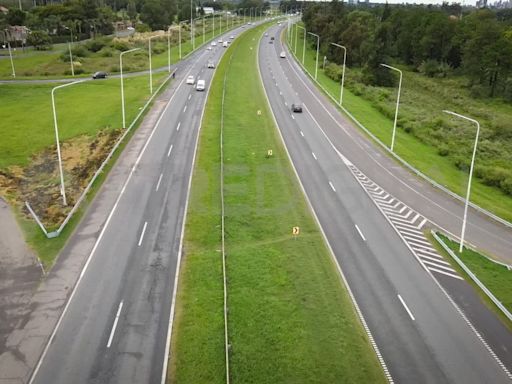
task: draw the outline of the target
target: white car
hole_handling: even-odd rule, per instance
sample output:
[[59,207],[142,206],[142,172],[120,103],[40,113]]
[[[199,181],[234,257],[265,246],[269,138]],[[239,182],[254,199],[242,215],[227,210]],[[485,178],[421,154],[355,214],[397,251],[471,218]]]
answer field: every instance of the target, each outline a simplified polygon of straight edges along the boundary
[[236,36],[232,35],[231,34],[230,39],[234,40],[232,39],[235,39],[235,37]]
[[223,41],[224,40],[220,39],[219,38],[218,43],[223,43]]
[[195,80],[194,76],[190,75],[191,76],[188,76],[186,80],[186,84],[190,84],[191,85],[195,84]]
[[286,58],[286,55],[284,51],[283,50],[280,54],[280,58]]
[[207,50],[211,51],[213,49],[211,48],[213,47],[209,46],[208,45]]
[[205,89],[205,80],[199,80],[197,81],[196,90],[199,91],[204,91]]
[[212,41],[211,44],[211,46],[215,46],[218,44],[214,41]]
[[228,47],[228,41],[224,41],[226,42],[223,42],[223,47]]
[[207,68],[215,68],[215,63],[211,60],[209,60],[207,64]]

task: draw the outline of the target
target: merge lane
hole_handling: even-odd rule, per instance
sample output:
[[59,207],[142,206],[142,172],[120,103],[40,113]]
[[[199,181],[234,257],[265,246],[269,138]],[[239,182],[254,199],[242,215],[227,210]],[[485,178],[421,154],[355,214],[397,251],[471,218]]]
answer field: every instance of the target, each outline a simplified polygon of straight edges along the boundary
[[[279,48],[265,42],[260,47],[260,66],[265,86],[268,91],[271,104],[292,157],[321,223],[353,290],[393,376],[399,382],[503,382],[507,380],[502,371],[470,329],[465,325],[456,311],[434,282],[419,265],[379,212],[366,196],[326,141],[307,113],[290,118],[289,107],[284,104],[286,98],[288,105],[296,100],[296,92],[286,79],[286,73],[282,72],[281,65],[285,60],[277,58]],[[354,223],[364,228],[370,252],[354,248]],[[336,191],[323,194],[328,181],[332,181]],[[347,228],[347,240],[340,236],[343,226]],[[406,301],[416,314],[415,320],[411,320],[411,309],[407,306]],[[302,141],[308,141],[307,149],[296,143]],[[304,163],[316,164],[319,169],[307,170],[311,166]],[[316,162],[312,157],[311,152],[321,155]],[[402,324],[414,324],[412,331]],[[338,199],[337,203],[329,202],[334,198]],[[380,298],[371,302],[371,296]],[[274,29],[270,34],[278,35]],[[358,234],[360,241],[365,242]]]
[[[160,124],[156,127],[144,153],[134,168],[132,177],[123,192],[116,210],[62,321],[34,382],[39,383],[80,383],[99,382],[120,383],[159,382],[161,379],[176,263],[189,178],[201,114],[206,97],[206,92],[197,92],[193,87],[183,83],[177,86],[172,101],[162,114]],[[202,49],[187,60],[193,64],[189,71],[182,66],[183,77],[177,76],[176,84],[189,74],[200,75],[210,85],[213,70],[204,70],[208,59],[220,60],[223,48],[210,51]]]

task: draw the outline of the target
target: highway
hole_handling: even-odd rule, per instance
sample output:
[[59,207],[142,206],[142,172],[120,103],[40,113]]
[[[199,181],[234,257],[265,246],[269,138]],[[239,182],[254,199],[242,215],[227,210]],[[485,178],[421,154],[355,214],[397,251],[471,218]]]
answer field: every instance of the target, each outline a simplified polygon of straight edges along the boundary
[[[280,131],[298,175],[338,263],[361,310],[389,372],[390,378],[399,383],[509,383],[511,378],[499,361],[482,341],[439,282],[441,278],[456,282],[462,281],[455,271],[443,264],[442,258],[431,249],[422,233],[432,214],[447,226],[459,214],[457,209],[449,215],[444,212],[450,204],[429,199],[422,184],[388,160],[332,108],[290,58],[280,58],[279,53],[284,50],[280,41],[280,27],[271,27],[269,36],[262,39],[259,49],[259,61],[261,76]],[[291,103],[303,103],[303,114],[291,113]],[[275,36],[275,43],[269,44],[270,36]],[[501,237],[501,232],[495,232],[493,236]],[[451,216],[443,222],[442,215]],[[503,245],[511,239],[505,236]],[[473,229],[468,239],[473,239]],[[490,227],[482,225],[482,231]]]
[[[85,267],[54,332],[53,338],[45,350],[32,378],[33,383],[49,384],[90,383],[156,383],[161,381],[167,354],[169,325],[177,265],[180,256],[184,216],[201,119],[208,92],[197,92],[194,86],[186,84],[185,79],[189,74],[205,80],[208,89],[214,70],[207,68],[207,60],[218,62],[225,49],[219,44],[211,51],[201,48],[180,65],[165,107],[133,165],[103,228],[87,260]],[[223,39],[241,32],[240,28],[224,34]]]

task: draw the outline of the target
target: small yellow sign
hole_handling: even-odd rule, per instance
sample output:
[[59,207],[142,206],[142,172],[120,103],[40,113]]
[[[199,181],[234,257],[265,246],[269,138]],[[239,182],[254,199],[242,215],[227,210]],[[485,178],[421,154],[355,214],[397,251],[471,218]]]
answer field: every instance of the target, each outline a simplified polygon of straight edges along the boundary
[[300,234],[300,227],[293,227],[292,230],[292,234],[296,236]]
[[274,154],[273,153],[272,149],[269,149],[267,152],[267,156],[270,157]]
[[262,114],[261,110],[258,110],[257,113],[257,115],[261,115]]

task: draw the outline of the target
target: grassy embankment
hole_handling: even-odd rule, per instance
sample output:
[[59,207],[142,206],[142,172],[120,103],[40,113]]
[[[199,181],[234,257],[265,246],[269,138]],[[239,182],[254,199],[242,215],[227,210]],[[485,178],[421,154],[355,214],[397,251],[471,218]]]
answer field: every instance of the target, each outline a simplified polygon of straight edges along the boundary
[[[75,52],[74,61],[81,64],[75,68],[76,77],[88,77],[96,71],[103,70],[113,74],[119,72],[119,49],[136,48],[142,49],[124,57],[123,72],[146,70],[149,66],[147,37],[154,33],[137,35],[131,38],[121,38],[119,44],[111,42],[95,53],[85,49],[90,41],[75,43],[72,48]],[[71,77],[70,61],[63,61],[60,56],[68,60],[68,49],[66,45],[59,45],[59,49],[54,51],[32,52],[26,55],[15,54],[14,61],[17,79],[27,79],[45,77],[52,78]],[[161,38],[152,40],[152,64],[153,68],[165,67],[168,63],[167,42],[167,34]],[[178,39],[178,28],[171,30],[172,39],[171,44],[171,63],[175,63],[179,60]],[[182,58],[193,50],[190,38],[190,31],[182,27]],[[12,79],[11,64],[9,58],[2,58],[0,62],[0,79]],[[204,40],[208,41],[214,37],[212,20],[208,19],[205,24]],[[197,47],[203,43],[203,27],[199,21],[196,26],[195,41]],[[219,35],[218,17],[215,23],[215,36]],[[234,28],[242,23],[243,18],[235,20]],[[225,18],[222,22],[222,32],[226,32],[226,23]],[[84,73],[78,74],[79,70]]]
[[[50,266],[58,252],[66,241],[81,214],[78,213],[59,238],[47,239],[36,224],[20,213],[24,196],[20,196],[20,189],[41,188],[39,178],[44,171],[38,168],[25,172],[32,166],[37,156],[49,150],[49,156],[54,164],[56,156],[54,150],[55,141],[51,100],[51,90],[54,85],[0,85],[0,113],[3,117],[2,123],[4,139],[0,141],[0,171],[9,174],[20,175],[20,183],[13,187],[4,185],[3,193],[15,207],[28,243],[37,253],[45,266]],[[78,143],[72,150],[63,152],[66,186],[70,187],[74,167],[86,162],[81,151],[88,148],[100,132],[106,133],[121,129],[121,109],[119,85],[119,79],[110,79],[103,81],[94,81],[75,85],[56,91],[56,105],[58,116],[60,139],[65,149],[67,143]],[[131,122],[149,97],[149,82],[147,75],[125,79],[126,118],[127,124]],[[45,178],[44,189],[58,189],[59,182],[58,178]],[[163,80],[166,74],[158,74],[153,77],[155,89]],[[60,200],[58,194],[53,200]],[[96,188],[102,184],[98,182]]]
[[[280,140],[257,73],[256,53],[259,38],[265,28],[259,27],[236,39],[217,68],[203,121],[198,156],[194,171],[177,302],[168,382],[179,383],[225,383],[222,265],[221,257],[220,154],[219,142],[223,78],[227,74],[224,125],[226,258],[227,264],[231,379],[233,383],[280,383],[385,382],[384,376],[324,242],[307,206]],[[291,233],[293,225],[301,228],[301,235],[294,239]],[[273,149],[273,157],[266,158],[267,149]]]
[[[470,159],[475,130],[470,124],[453,120],[441,111],[445,109],[477,117],[483,125],[476,162],[477,166],[485,161],[485,165],[495,164],[501,167],[510,167],[512,152],[501,149],[501,145],[493,144],[490,140],[495,133],[494,129],[504,129],[512,113],[512,107],[502,102],[473,99],[460,83],[451,79],[430,79],[419,74],[404,70],[398,125],[395,141],[395,152],[409,163],[422,172],[461,196],[465,196],[468,178],[468,173],[457,168],[451,155],[461,149],[463,137],[468,154],[459,159],[466,164]],[[396,89],[390,89],[365,86],[357,80],[360,76],[359,71],[348,68],[346,74],[343,105],[353,116],[386,145],[390,146],[396,95]],[[473,178],[471,201],[507,220],[512,221],[512,197],[507,195],[497,188],[486,185],[479,178]],[[322,69],[322,57],[319,57],[318,81],[335,99],[339,100],[340,84],[327,76]],[[314,75],[316,59],[316,48],[306,44],[305,65],[309,72]],[[296,50],[297,59],[302,62],[303,48],[303,31],[299,29]],[[401,125],[408,126],[409,134]],[[436,141],[439,147],[429,144]]]
[[[508,310],[512,312],[512,271],[508,270],[505,266],[494,263],[481,254],[468,248],[464,248],[462,253],[458,253],[459,247],[459,243],[453,241],[441,234],[437,234],[442,240],[463,262]],[[473,286],[487,306],[499,316],[509,329],[512,329],[512,324],[504,314],[495,305],[487,296],[472,280],[465,272],[429,233],[429,239],[439,252],[445,257],[458,272],[462,276]]]

